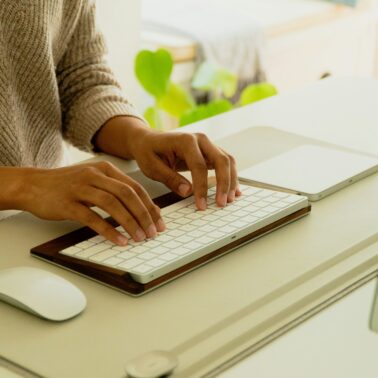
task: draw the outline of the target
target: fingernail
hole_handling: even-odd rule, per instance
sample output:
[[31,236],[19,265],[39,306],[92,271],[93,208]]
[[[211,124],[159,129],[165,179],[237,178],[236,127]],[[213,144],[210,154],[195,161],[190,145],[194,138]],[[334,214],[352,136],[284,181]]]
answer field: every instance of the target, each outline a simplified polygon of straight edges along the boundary
[[157,236],[157,230],[154,224],[152,224],[147,228],[147,232],[146,233],[148,238],[153,238]]
[[222,207],[226,206],[227,202],[227,193],[222,193],[218,196],[218,200],[217,202],[220,207]]
[[183,196],[186,196],[190,194],[191,187],[186,183],[182,183],[184,184],[180,184],[178,188],[179,194]]
[[235,199],[235,192],[234,190],[230,190],[228,194],[227,201],[229,202],[233,202]]
[[122,235],[118,235],[120,236],[117,236],[116,240],[116,244],[118,244],[120,246],[124,246],[128,244],[128,239]]
[[135,237],[136,241],[141,241],[146,239],[146,235],[143,230],[139,228],[139,230],[138,228],[135,234]]
[[242,194],[242,192],[239,186],[237,186],[235,192],[237,196],[243,195]]
[[166,228],[165,225],[164,221],[160,218],[156,223],[157,230],[158,232],[162,232],[165,231]]
[[200,198],[197,203],[197,206],[199,210],[206,210],[207,206],[207,202],[205,198]]

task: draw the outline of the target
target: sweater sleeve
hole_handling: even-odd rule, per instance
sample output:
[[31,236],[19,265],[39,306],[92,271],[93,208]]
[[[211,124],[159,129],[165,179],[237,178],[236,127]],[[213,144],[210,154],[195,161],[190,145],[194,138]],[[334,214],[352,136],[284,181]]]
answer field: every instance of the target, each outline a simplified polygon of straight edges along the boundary
[[103,37],[96,28],[95,15],[95,6],[93,0],[83,0],[78,19],[67,49],[56,70],[62,111],[62,122],[63,134],[72,144],[85,151],[91,151],[94,147],[91,142],[92,138],[105,122],[116,116],[125,115],[141,118],[135,109],[122,94],[120,86],[104,59],[106,48]]

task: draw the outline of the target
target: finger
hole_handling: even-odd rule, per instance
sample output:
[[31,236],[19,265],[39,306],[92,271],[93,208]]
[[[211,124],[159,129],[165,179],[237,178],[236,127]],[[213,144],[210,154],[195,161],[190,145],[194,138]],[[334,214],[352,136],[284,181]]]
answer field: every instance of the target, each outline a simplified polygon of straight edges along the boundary
[[130,213],[115,196],[108,192],[97,188],[89,186],[81,190],[79,197],[82,200],[88,201],[94,205],[107,212],[114,219],[132,236],[135,241],[141,241],[146,238],[146,234],[135,219]]
[[[130,185],[127,185],[122,182],[107,176],[98,177],[94,183],[96,188],[103,190],[112,195],[119,201],[124,208],[128,210],[128,211],[141,227],[148,238],[153,238],[157,236],[157,229],[150,213],[141,199]],[[157,217],[159,217],[158,213]]]
[[[149,238],[156,237],[157,231],[161,232],[165,230],[165,225],[160,213],[160,208],[156,206],[144,188],[137,182],[113,165],[108,163],[102,166],[103,172],[113,181],[108,181],[104,182],[102,188],[116,195],[137,219]],[[136,195],[137,199],[134,200]]]
[[227,202],[233,202],[235,195],[235,187],[232,183],[232,177],[234,173],[231,169],[231,164],[229,156],[224,152],[216,146],[210,142],[206,135],[200,134],[198,137],[198,142],[202,152],[214,167],[215,171],[217,184],[216,201],[219,206],[224,207]]
[[241,194],[240,186],[239,186],[237,170],[235,158],[222,149],[219,150],[221,150],[228,156],[230,163],[230,174],[231,178],[230,183],[230,188],[227,199],[228,202],[232,202],[235,198],[235,196],[240,196]]
[[104,220],[97,214],[84,205],[78,204],[77,203],[71,212],[70,219],[77,221],[90,228],[100,235],[114,243],[118,245],[123,246],[128,243],[128,239],[119,232],[107,222]]
[[174,192],[183,197],[186,197],[192,194],[192,186],[190,182],[184,177],[172,169],[155,154],[151,154],[148,160],[150,166],[146,167],[142,167],[144,172],[148,177],[152,179],[163,183]]
[[192,175],[193,186],[193,190],[197,207],[200,210],[205,210],[207,206],[208,175],[208,171],[206,162],[198,143],[197,136],[192,134],[182,134],[180,138],[176,138],[178,144],[177,148],[178,154],[185,162]]

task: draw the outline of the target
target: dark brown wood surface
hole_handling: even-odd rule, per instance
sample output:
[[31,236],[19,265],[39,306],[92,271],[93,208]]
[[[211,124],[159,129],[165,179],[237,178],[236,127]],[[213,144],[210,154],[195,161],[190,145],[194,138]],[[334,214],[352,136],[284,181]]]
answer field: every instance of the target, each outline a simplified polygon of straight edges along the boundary
[[[146,284],[142,284],[134,281],[130,275],[126,272],[116,269],[91,262],[60,254],[59,251],[97,235],[96,233],[87,227],[84,227],[35,247],[31,249],[31,254],[37,257],[71,270],[98,281],[135,296],[137,296],[160,286],[195,268],[223,255],[236,248],[236,247],[259,237],[299,218],[307,214],[311,211],[311,205],[279,220],[271,224],[202,257],[154,280]],[[173,193],[169,193],[154,200],[157,205],[162,208],[179,201],[183,199]],[[119,226],[112,218],[106,219],[115,226]]]

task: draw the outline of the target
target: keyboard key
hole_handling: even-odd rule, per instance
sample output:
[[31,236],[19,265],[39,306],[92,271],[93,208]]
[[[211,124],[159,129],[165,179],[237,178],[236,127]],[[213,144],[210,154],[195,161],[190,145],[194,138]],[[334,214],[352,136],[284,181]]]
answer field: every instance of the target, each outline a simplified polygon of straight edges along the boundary
[[116,266],[121,263],[123,262],[123,260],[116,257],[113,257],[109,258],[102,263],[112,266]]
[[232,225],[228,225],[223,227],[222,226],[222,231],[226,233],[234,233],[237,229],[237,227],[235,227]]
[[191,250],[195,250],[203,247],[203,245],[202,244],[195,241],[193,241],[191,242],[186,244],[185,247],[186,248],[187,248]]
[[222,231],[224,230],[220,229],[219,231],[214,231],[210,234],[208,235],[211,236],[213,238],[219,239],[223,237],[228,233]]
[[178,213],[185,214],[193,214],[195,213],[193,209],[191,209],[184,207],[186,208],[183,208],[179,210],[178,209]]
[[211,223],[212,226],[221,227],[225,226],[226,224],[227,226],[227,222],[221,221],[223,220],[218,219],[217,221]]
[[130,269],[131,269],[143,263],[143,260],[137,258],[133,258],[128,260],[118,265],[119,268]]
[[122,252],[117,254],[116,256],[121,259],[126,260],[136,257],[137,255],[134,253],[126,251],[127,252]]
[[144,252],[146,253],[138,254],[138,258],[145,260],[150,260],[156,257],[157,256],[153,253],[149,252]]
[[202,212],[196,212],[189,214],[185,216],[187,218],[193,220],[199,219],[203,217],[204,216],[200,213]]
[[148,240],[145,244],[145,245],[148,249],[156,247],[160,245],[161,244],[161,240],[159,238],[159,241],[155,239],[151,240]]
[[277,192],[273,194],[273,197],[276,197],[281,199],[286,198],[290,195],[287,193],[281,192]]
[[142,245],[146,242],[144,241],[142,241],[138,242],[132,239],[128,241],[128,245],[133,246],[133,247]]
[[201,230],[207,233],[210,232],[211,232],[217,229],[217,227],[212,225],[207,225],[202,227],[201,226]]
[[159,234],[156,238],[155,240],[157,241],[164,242],[172,240],[175,237],[167,235],[167,233],[162,233],[164,234]]
[[156,258],[154,259],[149,261],[148,264],[149,265],[153,267],[159,267],[165,263],[165,260],[159,259],[160,258]]
[[178,242],[183,243],[187,243],[191,241],[192,239],[193,241],[193,237],[189,237],[189,236],[184,235],[176,239]]
[[259,192],[263,190],[259,188],[257,188],[246,186],[245,186],[242,188],[243,196],[246,195],[251,195],[259,193]]
[[197,219],[199,220],[195,220],[191,222],[191,225],[194,225],[200,227],[207,225],[207,222],[204,220],[203,220]]
[[180,227],[180,224],[173,222],[168,222],[170,223],[166,223],[166,230],[168,231],[176,229]]
[[89,239],[88,240],[93,243],[100,243],[106,240],[103,236],[98,235]]
[[171,253],[168,253],[161,255],[158,257],[166,261],[171,261],[176,259],[178,257],[175,254]]
[[174,250],[174,253],[179,256],[183,256],[189,254],[187,253],[191,253],[191,250],[188,248],[183,247],[179,247]]
[[74,255],[77,253],[78,253],[83,250],[82,249],[76,246],[73,246],[69,247],[59,252],[61,253],[69,256]]
[[258,192],[254,194],[256,196],[262,198],[268,197],[274,194],[274,192],[270,190],[266,189],[263,189]]
[[186,224],[188,225],[181,226],[180,229],[181,230],[188,232],[195,230],[197,227],[197,226],[190,224]]
[[108,249],[108,250],[101,252],[91,256],[89,259],[95,262],[101,262],[109,258],[117,255],[121,253],[120,252],[113,249]]
[[180,225],[184,225],[190,223],[191,221],[191,219],[189,219],[185,217],[186,218],[183,218],[177,219],[173,222]]
[[279,210],[275,207],[271,206],[268,206],[263,208],[260,210],[270,213],[274,213],[278,211]]
[[280,209],[282,209],[289,206],[289,203],[280,201],[278,202],[276,202],[271,205],[274,207]]
[[207,236],[202,236],[202,237],[197,239],[197,242],[204,244],[209,244],[213,242],[214,240],[214,239]]
[[177,248],[181,246],[181,244],[173,240],[172,241],[165,243],[164,246],[170,249]]
[[297,196],[291,196],[287,197],[283,199],[282,198],[282,202],[285,202],[290,204],[298,202],[298,201],[302,199],[301,198]]
[[189,232],[187,235],[194,238],[200,237],[206,233],[203,229],[196,229],[194,230]]
[[146,273],[152,270],[153,269],[152,267],[145,264],[141,265],[140,265],[134,268],[133,267],[133,272],[137,273],[142,274]]
[[144,246],[137,246],[132,249],[132,252],[135,253],[142,253],[148,251],[148,247],[147,249],[146,244],[142,245]]
[[129,250],[132,248],[133,248],[133,246],[129,244],[125,246],[113,246],[112,249],[117,251],[122,252]]
[[83,241],[81,242],[76,244],[75,246],[80,248],[85,249],[90,247],[94,245],[96,243],[93,243],[89,241]]
[[163,246],[159,246],[159,247],[152,248],[154,249],[152,250],[154,254],[162,254],[168,252],[170,249]]
[[182,230],[177,229],[173,230],[172,230],[167,233],[167,235],[174,237],[175,237],[175,238],[185,234],[186,233]]
[[214,214],[211,214],[204,216],[202,219],[206,221],[215,221],[219,218]]
[[[82,258],[88,258],[98,253],[99,251],[93,248],[89,248],[81,251],[74,256],[76,256]],[[103,250],[105,250],[109,249],[109,246],[105,245],[103,246]]]
[[[92,256],[93,254],[101,252],[105,250],[110,249],[108,245],[104,244],[96,244],[91,247],[85,250],[87,256]],[[81,256],[84,257],[84,255]]]
[[261,211],[257,211],[253,213],[253,216],[258,218],[262,218],[267,217],[265,216],[269,213],[259,210]]
[[178,212],[171,212],[173,213],[169,213],[165,215],[166,218],[175,219],[179,219],[183,217],[183,215]]

